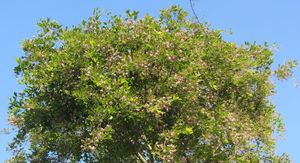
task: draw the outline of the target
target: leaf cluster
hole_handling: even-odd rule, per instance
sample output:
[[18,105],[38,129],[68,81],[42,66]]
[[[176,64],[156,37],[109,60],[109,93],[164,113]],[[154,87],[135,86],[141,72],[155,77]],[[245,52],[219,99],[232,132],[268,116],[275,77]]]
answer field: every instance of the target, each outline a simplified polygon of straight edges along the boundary
[[[15,155],[14,161],[18,158],[35,162],[65,161],[106,162],[192,162],[247,161],[256,162],[260,160],[269,161],[288,160],[287,156],[279,157],[274,154],[275,143],[273,133],[282,131],[282,122],[269,98],[274,92],[274,86],[270,80],[273,53],[268,46],[247,43],[241,46],[223,40],[221,31],[209,29],[206,25],[197,23],[187,17],[188,13],[176,5],[162,11],[158,19],[148,15],[138,19],[138,12],[127,11],[127,17],[108,15],[108,21],[101,21],[101,14],[97,12],[85,22],[67,29],[49,19],[43,20],[37,24],[40,28],[37,37],[25,40],[22,47],[25,55],[18,59],[18,66],[14,69],[24,89],[12,97],[9,112],[9,122],[17,128],[17,134],[10,146]],[[277,71],[283,79],[291,74],[290,69],[295,64],[291,63],[286,67],[282,67]],[[29,149],[26,149],[26,142],[29,142]]]

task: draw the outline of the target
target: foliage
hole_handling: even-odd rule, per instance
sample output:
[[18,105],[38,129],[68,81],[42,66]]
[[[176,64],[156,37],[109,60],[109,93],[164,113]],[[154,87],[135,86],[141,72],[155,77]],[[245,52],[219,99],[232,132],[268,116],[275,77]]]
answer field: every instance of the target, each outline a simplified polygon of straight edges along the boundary
[[[271,81],[272,72],[273,54],[268,45],[262,45],[246,43],[239,46],[234,43],[223,40],[219,30],[213,30],[204,25],[187,18],[188,13],[177,6],[162,10],[158,20],[148,15],[138,20],[138,12],[127,11],[127,17],[112,15],[108,21],[101,21],[101,13],[96,11],[92,17],[78,25],[71,28],[65,28],[50,19],[42,20],[38,25],[40,29],[36,37],[23,41],[23,48],[25,55],[18,59],[18,66],[14,69],[24,89],[12,97],[9,109],[9,121],[17,130],[17,134],[10,146],[14,153],[14,160],[20,159],[35,162],[65,161],[106,162],[175,162],[189,162],[248,161],[252,162],[265,161],[289,161],[287,156],[278,157],[274,153],[275,141],[272,133],[282,131],[282,122],[273,104],[269,101],[269,97],[274,94],[274,86]],[[277,76],[285,79],[291,75],[291,68],[295,66],[296,62],[289,62],[276,71]]]

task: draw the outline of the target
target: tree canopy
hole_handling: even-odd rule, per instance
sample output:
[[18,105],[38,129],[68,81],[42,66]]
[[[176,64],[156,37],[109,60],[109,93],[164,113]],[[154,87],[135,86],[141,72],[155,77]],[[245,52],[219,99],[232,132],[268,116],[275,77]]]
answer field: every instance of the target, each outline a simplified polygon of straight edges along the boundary
[[292,73],[291,68],[296,67],[296,61],[290,61],[272,72],[273,54],[270,46],[248,43],[241,45],[223,39],[221,30],[210,29],[203,23],[199,23],[188,17],[188,13],[176,5],[162,11],[158,18],[147,15],[138,19],[138,12],[127,11],[127,16],[107,15],[96,10],[93,16],[77,26],[65,27],[49,19],[42,20],[37,24],[40,28],[36,37],[24,40],[22,47],[24,55],[17,60],[19,65],[15,67],[15,72],[23,89],[12,97],[9,109],[9,121],[16,129],[17,133],[10,147],[14,154],[11,160],[36,162],[65,161],[75,162],[79,161],[90,162],[177,162],[260,161],[289,161],[286,155],[276,156],[274,151],[275,147],[274,133],[280,133],[283,128],[282,121],[269,97],[273,95],[275,86],[271,80],[274,73],[280,79],[287,79]]

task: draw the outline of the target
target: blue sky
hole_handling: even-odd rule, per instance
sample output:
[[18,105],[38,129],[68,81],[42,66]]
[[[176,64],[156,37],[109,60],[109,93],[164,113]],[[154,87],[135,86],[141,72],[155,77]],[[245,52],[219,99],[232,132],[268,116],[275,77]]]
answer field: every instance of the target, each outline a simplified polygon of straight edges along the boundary
[[[91,15],[94,8],[98,8],[108,10],[116,14],[122,14],[128,9],[135,10],[139,10],[142,15],[146,13],[157,16],[160,9],[166,8],[172,4],[177,4],[189,11],[191,11],[187,0],[109,0],[53,0],[49,1],[31,0],[0,0],[0,7],[0,91],[0,129],[7,127],[6,119],[8,118],[6,114],[10,96],[16,91],[20,90],[12,70],[16,64],[15,59],[23,54],[20,48],[21,42],[26,38],[31,38],[36,32],[37,28],[36,24],[40,18],[44,18],[49,17],[67,26],[76,25]],[[236,0],[196,0],[195,9],[201,21],[207,21],[214,29],[232,29],[233,35],[223,36],[227,40],[242,43],[245,41],[262,43],[266,42],[279,44],[280,50],[275,56],[275,65],[283,62],[287,59],[298,59],[300,62],[300,0],[294,0],[277,1],[271,0],[251,0],[246,1]],[[278,140],[277,151],[279,153],[286,152],[290,154],[294,162],[300,162],[300,111],[298,107],[300,104],[300,88],[295,87],[292,80],[284,82],[275,81],[277,86],[277,95],[271,98],[277,106],[277,110],[282,114],[286,125],[286,131],[282,140]],[[13,136],[9,135],[0,134],[0,163],[9,158],[10,153],[6,151],[7,144]],[[294,77],[300,81],[300,70],[297,69]]]

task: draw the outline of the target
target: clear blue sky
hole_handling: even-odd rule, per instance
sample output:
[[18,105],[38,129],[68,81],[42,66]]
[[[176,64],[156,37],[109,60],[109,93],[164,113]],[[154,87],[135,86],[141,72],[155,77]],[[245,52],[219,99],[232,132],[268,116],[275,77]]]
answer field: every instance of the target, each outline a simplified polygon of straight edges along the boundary
[[[0,96],[0,129],[7,127],[6,121],[7,117],[6,113],[10,95],[15,91],[20,90],[12,70],[16,64],[15,59],[24,54],[20,49],[20,43],[26,38],[31,38],[35,33],[37,28],[36,24],[40,18],[50,17],[64,25],[76,25],[92,14],[92,10],[97,7],[101,9],[105,9],[117,14],[123,14],[128,9],[139,10],[141,14],[149,13],[154,16],[158,15],[159,10],[167,7],[173,4],[177,4],[190,11],[188,0],[82,0],[53,0],[49,1],[33,0],[1,0],[0,5],[0,88],[1,91]],[[287,59],[300,59],[300,0],[286,0],[282,1],[270,0],[251,0],[246,1],[236,0],[197,0],[195,9],[202,21],[208,21],[214,29],[231,29],[235,33],[229,36],[225,36],[225,39],[241,43],[245,41],[263,43],[266,41],[270,43],[276,43],[280,45],[280,51],[276,53],[275,60],[276,64],[280,63]],[[300,162],[300,111],[298,107],[300,104],[300,88],[294,87],[293,81],[281,82],[277,82],[277,95],[272,98],[277,106],[277,110],[282,114],[286,125],[286,130],[284,139],[278,141],[277,150],[278,153],[286,152],[290,154],[295,163]],[[10,153],[6,151],[6,145],[11,139],[11,135],[0,134],[0,162],[2,162],[10,156]],[[295,74],[298,81],[300,78],[299,68]]]

